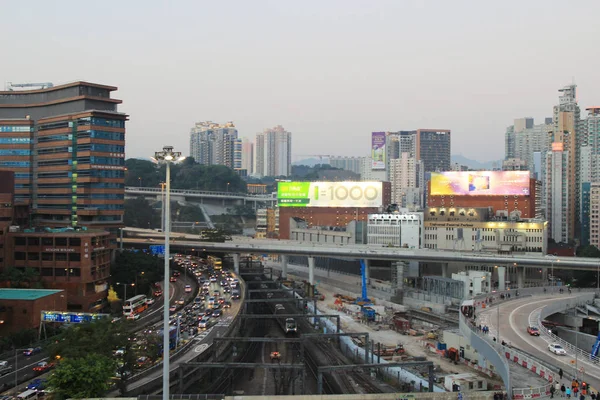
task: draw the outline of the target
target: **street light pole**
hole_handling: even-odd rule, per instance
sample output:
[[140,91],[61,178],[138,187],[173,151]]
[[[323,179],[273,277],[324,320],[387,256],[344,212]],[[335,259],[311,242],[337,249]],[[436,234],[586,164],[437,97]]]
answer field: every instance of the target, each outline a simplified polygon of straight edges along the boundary
[[165,219],[165,212],[164,214],[165,208],[165,206],[164,191],[166,183],[162,182],[160,183],[161,187],[161,228],[162,232],[164,232],[165,226],[165,222],[164,217]]
[[169,333],[169,288],[170,246],[170,175],[170,164],[184,159],[179,152],[174,152],[172,146],[164,146],[162,151],[155,153],[154,162],[164,162],[166,165],[166,192],[164,206],[163,206],[165,217],[165,225],[163,231],[165,236],[164,265],[164,279],[163,296],[164,300],[163,311],[163,391],[162,395],[164,400],[168,400],[170,388],[169,381],[170,368],[169,351],[170,340]]

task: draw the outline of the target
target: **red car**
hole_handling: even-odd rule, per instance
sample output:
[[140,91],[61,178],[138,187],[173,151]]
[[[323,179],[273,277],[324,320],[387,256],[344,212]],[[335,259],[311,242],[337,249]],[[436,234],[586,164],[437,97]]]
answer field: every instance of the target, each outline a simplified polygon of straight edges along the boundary
[[540,334],[539,329],[535,327],[530,326],[527,328],[527,332],[532,336],[539,336]]
[[54,367],[54,363],[43,362],[39,362],[33,369],[33,371],[39,373],[43,373],[48,371]]
[[175,276],[171,276],[170,278],[170,282],[177,282],[177,278]]
[[154,296],[157,297],[159,297],[163,295],[163,291],[161,290],[155,290],[154,292]]

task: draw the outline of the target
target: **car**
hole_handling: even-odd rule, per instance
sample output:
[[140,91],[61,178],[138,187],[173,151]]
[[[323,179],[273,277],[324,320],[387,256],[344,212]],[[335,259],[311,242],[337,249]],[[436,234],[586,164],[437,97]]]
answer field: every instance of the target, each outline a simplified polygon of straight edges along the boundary
[[275,310],[278,311],[284,311],[285,309],[285,307],[281,304],[276,304],[275,306]]
[[172,275],[176,277],[178,277],[182,274],[178,271],[174,271]]
[[140,318],[140,314],[139,314],[131,313],[133,314],[128,314],[127,316],[127,320],[138,320]]
[[170,278],[170,282],[177,282],[177,278],[175,276],[171,276]]
[[223,298],[219,298],[218,300],[218,304],[223,305],[225,301],[225,299]]
[[229,287],[225,287],[223,290],[224,293],[231,293],[231,289]]
[[148,357],[144,356],[140,356],[136,361],[137,366],[138,368],[142,368],[150,364],[151,364],[151,360]]
[[0,368],[6,368],[8,365],[8,361],[0,361]]
[[198,310],[202,308],[202,307],[201,303],[196,303],[192,305],[192,310]]
[[231,298],[232,300],[236,300],[240,299],[240,295],[239,291],[235,291],[234,289],[231,294]]
[[208,316],[212,315],[212,314],[214,310],[211,308],[207,308],[209,309],[206,309],[204,313],[206,315],[204,316]]
[[223,308],[231,308],[232,304],[230,301],[225,301],[223,304]]
[[184,290],[187,294],[188,293],[192,292],[192,288],[191,285],[186,285]]
[[33,348],[28,348],[23,351],[23,355],[27,356],[31,356],[37,354],[41,352],[41,348],[40,347],[37,347]]
[[566,351],[565,350],[560,344],[556,343],[552,343],[548,345],[548,350],[553,353],[557,355],[566,355]]
[[155,299],[151,298],[147,298],[146,300],[146,304],[149,305],[151,305],[155,303]]
[[54,367],[54,363],[50,363],[43,361],[44,362],[39,362],[33,369],[33,371],[39,373],[43,373],[48,371]]
[[272,298],[274,294],[272,292],[268,292],[267,295],[267,299],[271,299]]
[[538,328],[536,327],[530,326],[527,328],[527,332],[532,336],[540,336],[540,333]]
[[175,312],[177,310],[177,306],[175,305],[171,305],[169,309],[170,312]]
[[163,295],[163,291],[161,290],[155,290],[154,293],[153,293],[155,297],[159,297]]
[[160,289],[161,287],[161,282],[155,282],[154,284],[155,288],[156,288]]
[[120,357],[124,356],[125,352],[125,349],[124,348],[120,348],[116,350],[115,349],[114,355],[118,357]]
[[281,360],[280,359],[281,357],[280,352],[276,351],[274,351],[270,353],[270,357],[271,361]]
[[222,311],[218,309],[217,309],[213,311],[212,316],[213,318],[217,318],[221,316],[222,315]]
[[210,281],[210,282],[215,283],[213,282],[217,282],[217,278],[215,276],[211,276]]
[[218,297],[220,295],[220,291],[218,290],[214,290],[213,292],[213,296],[216,297]]
[[198,324],[198,328],[203,329],[207,329],[210,325],[210,319],[206,317],[205,317],[201,319]]
[[222,307],[220,303],[216,302],[212,307],[216,310],[217,309],[221,309]]
[[184,298],[180,298],[180,299],[176,301],[176,304],[180,305],[184,305],[185,304],[185,300]]
[[40,379],[34,379],[27,385],[27,389],[32,390],[43,390],[46,382],[46,380]]

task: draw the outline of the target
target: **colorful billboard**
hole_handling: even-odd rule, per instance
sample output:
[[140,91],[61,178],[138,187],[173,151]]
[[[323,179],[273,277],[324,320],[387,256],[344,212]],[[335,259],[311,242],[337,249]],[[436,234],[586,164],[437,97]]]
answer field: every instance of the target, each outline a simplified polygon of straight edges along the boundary
[[372,151],[371,149],[372,167],[371,165],[372,170],[386,170],[386,147],[385,149],[386,141],[386,136],[385,132],[372,132]]
[[482,195],[493,196],[500,196],[529,195],[529,181],[530,175],[528,171],[474,171],[470,172],[431,172],[431,188],[430,195],[478,196]]
[[279,182],[277,191],[278,203],[279,207],[379,207],[383,205],[383,187],[382,182]]

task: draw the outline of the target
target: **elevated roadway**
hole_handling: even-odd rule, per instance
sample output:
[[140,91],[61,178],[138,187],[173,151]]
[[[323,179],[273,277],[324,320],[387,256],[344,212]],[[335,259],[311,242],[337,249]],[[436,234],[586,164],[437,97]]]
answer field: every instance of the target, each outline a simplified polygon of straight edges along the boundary
[[[554,257],[548,256],[504,255],[498,254],[431,250],[433,249],[412,249],[381,247],[364,245],[332,245],[291,241],[261,239],[255,240],[237,240],[220,243],[190,240],[176,240],[171,241],[171,246],[174,251],[178,251],[195,249],[209,252],[292,255],[314,257],[331,257],[399,261],[423,261],[441,263],[457,262],[496,265],[515,265],[519,267],[550,268],[554,260],[553,268],[564,270],[598,270],[600,263],[597,259],[575,257],[561,258],[559,263]],[[124,245],[149,245],[147,239],[141,238],[123,238]]]
[[[554,366],[557,371],[560,367],[565,375],[564,384],[571,380],[565,377],[576,377],[581,381],[585,381],[593,387],[596,392],[600,387],[600,367],[592,362],[587,358],[578,354],[566,347],[567,355],[562,356],[551,353],[547,346],[555,341],[543,331],[540,336],[532,336],[527,333],[527,326],[535,324],[541,308],[560,305],[578,299],[577,294],[569,295],[565,293],[551,295],[527,296],[517,300],[513,300],[479,312],[478,323],[490,326],[490,336],[500,337],[500,341],[504,340],[509,346],[522,350],[550,366]],[[498,326],[500,326],[500,330],[498,334]]]
[[[171,189],[170,193],[172,198],[195,199],[210,199],[239,201],[243,203],[275,203],[278,199],[271,194],[261,195],[253,195],[245,193],[224,192],[214,191],[195,190],[185,189]],[[125,193],[126,197],[139,196],[152,196],[160,199],[161,193],[165,193],[160,188],[138,187],[125,187]]]

